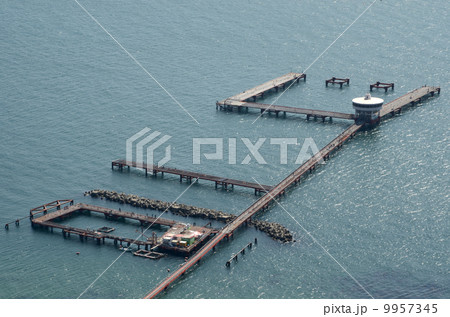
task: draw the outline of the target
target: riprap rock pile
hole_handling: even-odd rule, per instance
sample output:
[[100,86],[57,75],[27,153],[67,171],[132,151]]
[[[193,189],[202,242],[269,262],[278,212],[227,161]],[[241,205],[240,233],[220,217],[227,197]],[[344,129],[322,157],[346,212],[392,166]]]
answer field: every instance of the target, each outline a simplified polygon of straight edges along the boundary
[[[170,210],[173,214],[180,215],[186,217],[194,217],[219,221],[227,223],[233,221],[236,217],[235,215],[211,209],[176,203],[171,203],[163,201],[146,198],[131,194],[120,193],[113,191],[96,189],[84,193],[85,195],[89,195],[94,198],[102,198],[123,204],[128,204],[136,207],[152,209],[162,211],[166,211]],[[257,229],[266,233],[273,239],[283,242],[288,242],[293,241],[293,237],[287,228],[277,223],[258,220],[252,220],[250,224],[255,226]]]

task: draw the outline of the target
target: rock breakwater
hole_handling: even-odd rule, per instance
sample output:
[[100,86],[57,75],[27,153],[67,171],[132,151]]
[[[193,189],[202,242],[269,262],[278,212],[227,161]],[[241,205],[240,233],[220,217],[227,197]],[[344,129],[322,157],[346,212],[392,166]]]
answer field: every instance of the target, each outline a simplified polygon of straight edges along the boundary
[[[124,204],[128,204],[136,207],[152,209],[162,211],[170,210],[174,214],[186,217],[190,217],[207,219],[219,221],[227,223],[233,221],[236,217],[235,215],[211,209],[176,203],[171,203],[163,201],[146,198],[131,194],[120,193],[113,191],[96,189],[84,193],[86,197],[88,195],[94,198],[100,198]],[[259,230],[264,232],[274,239],[283,242],[289,242],[293,241],[293,237],[289,230],[283,226],[277,223],[258,220],[252,220],[250,224],[254,226]]]

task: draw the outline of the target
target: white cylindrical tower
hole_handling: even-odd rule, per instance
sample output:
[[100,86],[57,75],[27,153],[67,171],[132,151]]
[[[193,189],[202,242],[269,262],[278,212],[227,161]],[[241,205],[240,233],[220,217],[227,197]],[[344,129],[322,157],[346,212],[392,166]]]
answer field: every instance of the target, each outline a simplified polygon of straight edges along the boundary
[[379,111],[381,110],[384,100],[380,98],[372,97],[369,93],[362,97],[354,98],[352,101],[355,112],[356,118],[357,116],[357,121],[373,124],[379,122]]

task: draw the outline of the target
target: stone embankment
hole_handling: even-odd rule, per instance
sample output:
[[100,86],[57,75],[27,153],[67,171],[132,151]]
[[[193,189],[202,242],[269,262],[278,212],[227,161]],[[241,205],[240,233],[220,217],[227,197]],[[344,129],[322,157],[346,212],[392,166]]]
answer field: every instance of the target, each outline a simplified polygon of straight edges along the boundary
[[[91,191],[85,192],[85,196],[89,195],[94,198],[100,198],[124,204],[128,204],[136,207],[152,209],[162,211],[170,211],[174,214],[186,217],[194,217],[219,221],[227,223],[235,219],[236,215],[225,213],[221,211],[182,204],[176,203],[171,203],[163,201],[150,199],[130,194],[120,193],[113,191],[95,189]],[[287,228],[277,223],[258,220],[252,220],[250,224],[254,226],[259,230],[264,232],[274,239],[283,242],[289,242],[293,241],[293,237]]]

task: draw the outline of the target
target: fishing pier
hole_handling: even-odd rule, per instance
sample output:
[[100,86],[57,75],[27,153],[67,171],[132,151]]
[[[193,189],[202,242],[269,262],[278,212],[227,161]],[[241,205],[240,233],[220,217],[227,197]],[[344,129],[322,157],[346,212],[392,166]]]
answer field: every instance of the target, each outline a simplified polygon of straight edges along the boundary
[[[29,218],[34,228],[43,228],[49,230],[60,229],[65,238],[75,234],[83,241],[89,238],[100,244],[110,239],[116,245],[137,246],[135,255],[153,259],[158,258],[161,254],[153,251],[157,249],[186,255],[185,261],[177,269],[164,279],[143,298],[154,298],[203,259],[220,242],[233,236],[234,232],[243,225],[249,223],[258,212],[269,209],[275,201],[283,196],[293,187],[302,182],[305,177],[316,170],[349,140],[353,138],[360,130],[373,127],[384,119],[401,113],[403,109],[422,101],[426,98],[440,93],[440,87],[430,87],[426,86],[413,90],[398,98],[383,105],[384,100],[380,98],[372,98],[369,93],[364,97],[352,99],[354,113],[344,113],[321,110],[263,104],[255,102],[257,98],[262,97],[271,89],[277,91],[302,79],[306,80],[306,74],[298,73],[289,73],[216,103],[216,109],[227,111],[257,109],[262,113],[275,113],[277,117],[280,112],[305,115],[307,119],[313,118],[330,119],[334,118],[350,120],[351,124],[324,147],[274,186],[265,185],[200,173],[124,160],[114,160],[111,164],[112,169],[135,168],[144,169],[146,177],[149,173],[155,176],[166,173],[179,176],[181,182],[184,178],[189,182],[200,179],[215,182],[215,189],[220,186],[224,188],[237,186],[254,189],[255,193],[263,195],[249,206],[245,210],[219,230],[205,227],[191,227],[199,236],[195,243],[183,246],[163,244],[164,238],[159,239],[154,235],[143,240],[122,237],[109,233],[113,230],[93,230],[76,228],[62,224],[61,221],[78,214],[88,214],[92,212],[104,215],[106,220],[135,220],[142,226],[149,226],[156,224],[169,228],[165,235],[166,239],[186,231],[179,222],[140,214],[80,203],[74,204],[73,200],[59,200],[31,209],[28,217],[20,218],[5,225],[6,230],[13,222],[17,227],[22,219]],[[371,88],[393,89],[395,85],[377,82]],[[349,79],[333,78],[326,83],[349,84]]]
[[306,80],[306,74],[301,73],[297,73],[291,72],[264,83],[255,87],[244,91],[240,93],[221,101],[216,103],[222,104],[226,104],[226,102],[231,100],[238,101],[246,101],[250,99],[256,100],[257,96],[263,98],[265,93],[273,89],[277,92],[281,89],[285,89],[287,84],[293,84],[293,82],[299,83],[300,79]]
[[[327,117],[331,122],[333,118],[349,120],[354,120],[355,116],[352,114],[342,113],[322,110],[293,107],[276,105],[272,105],[255,102],[257,97],[264,97],[264,93],[268,92],[269,90],[274,89],[278,92],[279,89],[285,89],[286,85],[294,82],[299,83],[300,78],[306,80],[306,74],[300,73],[289,73],[257,86],[241,93],[225,99],[221,101],[216,101],[216,109],[231,111],[236,108],[238,112],[246,111],[247,113],[249,109],[256,109],[260,110],[261,114],[268,113],[268,114],[275,113],[277,118],[281,112],[284,116],[288,113],[305,115],[308,121],[311,117],[315,119],[321,118],[323,122]],[[349,79],[333,78],[325,82],[328,83],[337,83],[341,85],[345,83],[349,84]],[[253,99],[253,102],[249,102],[248,99]]]
[[432,87],[424,86],[414,90],[386,104],[382,108],[380,112],[380,117],[383,118],[390,114],[393,116],[402,112],[402,109],[420,102],[425,98],[429,96],[433,97],[436,93],[440,95],[440,87]]
[[151,292],[144,297],[147,299],[153,298],[165,289],[178,278],[197,263],[223,239],[232,236],[235,230],[248,221],[259,211],[268,209],[273,200],[285,194],[286,190],[292,185],[299,183],[302,176],[315,170],[322,159],[328,158],[332,151],[341,147],[344,142],[355,134],[362,126],[353,124],[315,155],[308,160],[271,190],[251,205],[234,220],[223,228],[217,235],[206,244],[178,269],[165,279]]
[[143,169],[147,177],[149,172],[155,176],[160,172],[163,177],[165,172],[167,174],[178,175],[181,183],[184,178],[190,183],[191,183],[193,179],[200,179],[214,182],[216,190],[220,186],[227,190],[229,185],[232,190],[236,186],[254,189],[255,195],[272,189],[272,186],[262,185],[255,183],[211,175],[195,172],[177,169],[175,168],[161,167],[154,165],[119,159],[120,160],[114,160],[111,164],[111,168],[117,167],[120,171],[125,167],[129,168],[131,167]]
[[218,231],[208,227],[191,226],[191,229],[202,233],[201,237],[197,239],[195,243],[185,247],[171,246],[167,246],[160,243],[155,235],[145,240],[141,240],[113,235],[106,231],[111,230],[94,230],[78,228],[59,223],[60,221],[77,215],[94,213],[103,214],[106,219],[115,221],[128,219],[138,221],[141,226],[147,227],[154,224],[171,228],[181,225],[176,221],[157,217],[152,217],[132,212],[122,211],[104,207],[91,205],[82,203],[74,204],[72,200],[62,200],[49,203],[30,210],[30,218],[33,228],[40,228],[50,230],[57,229],[61,229],[64,239],[74,235],[79,236],[81,242],[89,238],[97,242],[98,244],[105,243],[105,240],[111,240],[116,245],[124,247],[136,246],[139,251],[141,247],[145,250],[152,250],[156,248],[183,255],[188,255],[199,247],[208,239]]
[[[346,141],[354,137],[356,133],[368,124],[356,116],[350,119],[357,121],[347,128],[312,157],[301,165],[278,184],[268,191],[264,190],[265,194],[252,204],[237,217],[220,230],[214,238],[213,238],[200,249],[179,268],[162,281],[149,293],[143,298],[148,299],[153,298],[166,289],[181,276],[183,275],[213,249],[220,241],[233,235],[234,231],[248,221],[253,216],[260,211],[268,209],[274,200],[284,195],[289,188],[300,183],[303,177],[318,168],[324,160],[328,160],[335,151],[341,148]],[[378,113],[378,122],[389,114],[394,115],[401,112],[403,108],[414,104],[422,99],[440,92],[440,87],[422,87],[404,95],[382,106]],[[240,94],[216,103],[216,108],[221,107],[224,109],[229,106],[238,108],[250,103],[241,101],[252,97],[251,94]],[[252,91],[259,91],[256,86]],[[269,82],[262,85],[268,86]]]
[[244,111],[244,109],[247,113],[249,109],[256,109],[260,110],[261,114],[268,113],[268,114],[275,113],[276,117],[278,117],[280,112],[284,115],[287,113],[305,115],[307,120],[311,118],[316,119],[314,120],[320,119],[324,122],[328,117],[331,122],[333,118],[340,119],[351,120],[355,120],[355,114],[350,114],[330,111],[322,110],[310,109],[286,106],[273,105],[258,103],[247,102],[228,100],[224,104],[218,103],[216,105],[216,109],[228,111],[233,111],[233,109],[237,109],[238,113]]

